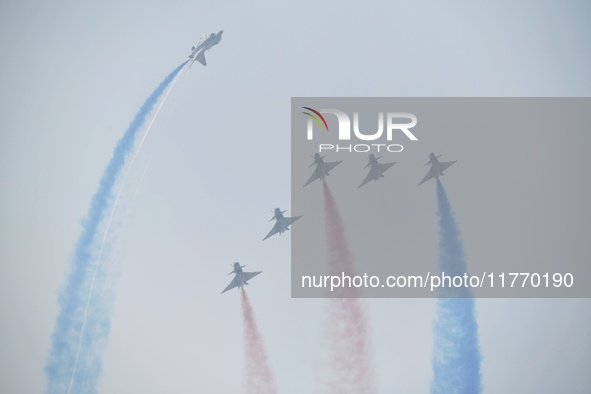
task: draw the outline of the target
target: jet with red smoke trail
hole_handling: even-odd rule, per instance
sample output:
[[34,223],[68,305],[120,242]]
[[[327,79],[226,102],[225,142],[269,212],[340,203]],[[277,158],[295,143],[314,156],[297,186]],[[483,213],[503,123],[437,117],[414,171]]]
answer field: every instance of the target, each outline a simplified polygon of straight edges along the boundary
[[325,177],[330,175],[329,172],[331,170],[343,161],[329,162],[324,162],[323,158],[327,156],[320,156],[317,152],[314,156],[314,162],[310,166],[311,168],[314,164],[316,167],[315,171],[305,184],[304,187],[318,179],[324,179]]
[[379,157],[376,157],[374,154],[370,154],[369,159],[369,163],[364,167],[366,168],[370,167],[370,171],[358,188],[363,186],[371,181],[376,181],[383,177],[384,177],[383,173],[394,165],[397,162],[385,163],[379,163],[378,161]]
[[429,162],[424,166],[430,165],[431,167],[427,174],[419,184],[418,186],[433,178],[437,179],[443,175],[443,171],[458,161],[444,162],[439,162],[438,158],[442,155],[436,157],[434,153],[429,154]]
[[234,279],[230,283],[222,292],[222,294],[227,291],[236,287],[242,288],[244,285],[248,285],[247,281],[251,279],[261,273],[263,271],[253,272],[245,272],[241,269],[247,265],[241,266],[239,262],[235,262],[233,266],[233,270],[228,275],[234,273],[235,275]]
[[286,231],[290,231],[289,226],[297,220],[303,216],[289,217],[284,217],[283,214],[287,211],[281,211],[279,207],[274,210],[274,216],[268,221],[276,220],[275,224],[271,230],[263,240],[263,241],[275,234],[279,233],[280,234]]

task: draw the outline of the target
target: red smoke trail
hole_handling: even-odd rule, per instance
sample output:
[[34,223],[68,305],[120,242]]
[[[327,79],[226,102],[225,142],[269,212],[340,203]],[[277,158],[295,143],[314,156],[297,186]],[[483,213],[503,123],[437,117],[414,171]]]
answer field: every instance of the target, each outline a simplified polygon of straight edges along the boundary
[[277,389],[275,379],[270,368],[260,333],[258,329],[250,301],[243,287],[241,291],[242,310],[244,322],[244,350],[245,372],[244,381],[245,389],[247,394],[277,394]]
[[[366,394],[377,393],[373,366],[371,359],[371,347],[365,309],[358,297],[354,287],[341,289],[339,296],[348,298],[329,298],[327,329],[328,339],[330,346],[330,363],[332,375],[330,379],[330,392],[336,394],[357,394],[362,393]],[[351,276],[355,275],[353,267],[353,259],[349,250],[342,221],[331,192],[327,184],[323,182],[325,206],[326,238],[327,236],[329,274],[341,276],[343,274]]]

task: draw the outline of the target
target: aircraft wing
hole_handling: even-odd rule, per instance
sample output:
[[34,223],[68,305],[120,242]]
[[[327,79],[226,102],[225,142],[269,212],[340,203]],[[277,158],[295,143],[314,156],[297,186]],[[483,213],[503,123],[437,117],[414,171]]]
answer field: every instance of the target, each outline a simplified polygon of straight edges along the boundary
[[320,178],[322,174],[322,170],[321,167],[316,167],[316,168],[312,175],[305,184],[304,187],[316,180]]
[[257,272],[244,272],[243,274],[245,282],[251,279],[261,273],[263,271],[259,271]]
[[325,162],[324,164],[326,172],[326,174],[323,174],[323,170],[321,166],[317,166],[313,174],[312,175],[305,184],[304,187],[306,186],[317,179],[321,178],[324,175],[330,175],[327,173],[339,164],[343,162],[342,161],[339,161],[335,162]]
[[385,172],[385,171],[393,166],[397,162],[392,162],[390,163],[386,163],[382,164],[378,163],[381,173]]
[[227,291],[234,288],[239,286],[240,285],[238,277],[239,276],[235,276],[234,278],[227,287],[223,290],[221,294],[222,294]]
[[204,53],[206,51],[202,51],[198,53],[196,57],[196,60],[204,66],[206,66],[207,65]]
[[288,226],[290,225],[296,221],[303,216],[297,216],[295,217],[286,217],[284,218],[286,222],[286,226]]
[[439,164],[441,171],[443,171],[448,168],[452,165],[458,161],[452,161],[450,162],[439,162]]
[[429,180],[435,177],[435,169],[436,168],[432,167],[430,169],[423,179],[419,184],[418,186],[419,186]]
[[325,163],[326,167],[327,176],[329,174],[327,173],[343,161],[338,161],[336,162],[331,162]]
[[[372,180],[378,180],[379,178],[374,175],[375,173],[374,171],[370,170],[368,174],[361,184],[357,187],[359,188],[370,182]],[[390,163],[383,163],[385,164],[378,163],[380,176],[384,176],[382,174],[388,169],[392,167],[397,162],[394,162]]]
[[373,180],[375,180],[375,179],[371,170],[370,170],[368,174],[361,184],[357,187],[359,188],[363,186]]
[[272,229],[271,230],[263,240],[263,241],[275,234],[279,232],[280,228],[280,226],[279,221],[276,221],[276,222]]

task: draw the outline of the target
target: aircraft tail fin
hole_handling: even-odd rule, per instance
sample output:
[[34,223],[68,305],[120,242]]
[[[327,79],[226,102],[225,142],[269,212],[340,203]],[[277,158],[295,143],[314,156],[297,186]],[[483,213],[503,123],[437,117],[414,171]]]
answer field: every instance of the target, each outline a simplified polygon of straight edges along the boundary
[[203,51],[196,56],[196,60],[204,66],[206,66],[207,65],[204,53]]

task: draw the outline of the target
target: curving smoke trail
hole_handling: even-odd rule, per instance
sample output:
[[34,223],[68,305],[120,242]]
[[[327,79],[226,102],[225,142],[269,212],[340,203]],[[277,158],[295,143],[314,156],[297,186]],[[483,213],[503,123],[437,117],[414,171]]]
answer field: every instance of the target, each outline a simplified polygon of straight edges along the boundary
[[245,366],[244,381],[245,389],[247,394],[277,394],[277,389],[275,379],[269,364],[261,335],[258,329],[250,301],[243,287],[241,290],[241,300],[244,325],[244,356]]
[[148,97],[115,147],[112,158],[103,172],[98,189],[93,196],[87,216],[82,225],[82,231],[75,247],[68,276],[59,296],[60,310],[57,317],[50,352],[45,369],[48,380],[47,393],[97,393],[96,387],[101,368],[101,354],[107,340],[110,327],[110,316],[112,301],[114,294],[108,268],[101,264],[107,254],[105,242],[111,221],[115,195],[114,189],[133,149],[138,135],[147,118],[162,95],[175,79],[187,62],[184,62],[168,75]]
[[[478,337],[478,328],[475,315],[475,302],[471,295],[469,289],[461,288],[461,293],[454,292],[453,296],[465,298],[438,298],[437,315],[434,330],[435,339],[434,344],[433,371],[434,376],[431,388],[431,394],[478,394],[482,391],[480,367],[481,358]],[[437,191],[440,241],[439,246],[440,250],[439,267],[447,276],[462,275],[468,270],[458,228],[454,218],[453,212],[442,184],[437,179]]]
[[[328,300],[327,324],[326,331],[330,348],[329,360],[331,376],[328,384],[330,393],[338,394],[356,394],[361,393],[368,394],[377,393],[377,388],[371,354],[371,346],[366,313],[363,303],[357,297],[356,287],[339,289],[338,296],[347,298],[332,298]],[[344,226],[329,186],[323,180],[323,186],[325,209],[326,235],[328,246],[328,261],[329,275],[355,275],[352,256],[349,250]]]

